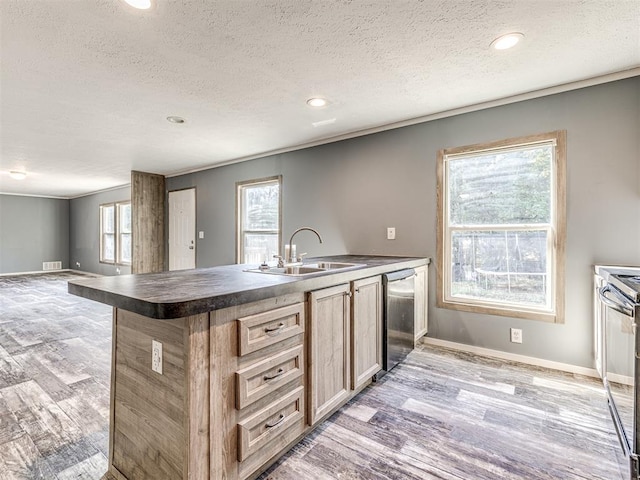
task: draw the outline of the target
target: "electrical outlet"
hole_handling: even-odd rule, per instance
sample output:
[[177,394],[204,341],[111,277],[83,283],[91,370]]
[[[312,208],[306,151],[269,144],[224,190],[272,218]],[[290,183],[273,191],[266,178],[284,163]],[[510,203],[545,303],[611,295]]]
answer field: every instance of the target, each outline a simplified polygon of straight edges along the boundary
[[387,230],[387,239],[390,240],[395,240],[396,236],[396,232],[395,227],[388,227]]
[[76,262],[76,267],[79,268],[80,268],[80,262]]
[[162,375],[162,343],[152,340],[152,370]]
[[199,239],[204,239],[205,237],[204,231],[199,231]]
[[513,343],[517,343],[521,344],[523,341],[522,329],[511,328],[510,330],[511,342]]

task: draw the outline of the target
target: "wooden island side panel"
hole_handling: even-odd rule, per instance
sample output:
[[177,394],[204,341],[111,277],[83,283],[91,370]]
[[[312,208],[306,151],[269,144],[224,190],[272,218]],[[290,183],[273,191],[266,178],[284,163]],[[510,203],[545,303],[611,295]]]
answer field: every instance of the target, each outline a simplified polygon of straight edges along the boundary
[[[209,447],[209,417],[208,413],[209,395],[209,332],[208,313],[174,320],[158,321],[117,308],[114,316],[110,432],[110,473],[119,479],[208,479]],[[162,374],[155,373],[151,367],[152,340],[161,342],[163,351]]]

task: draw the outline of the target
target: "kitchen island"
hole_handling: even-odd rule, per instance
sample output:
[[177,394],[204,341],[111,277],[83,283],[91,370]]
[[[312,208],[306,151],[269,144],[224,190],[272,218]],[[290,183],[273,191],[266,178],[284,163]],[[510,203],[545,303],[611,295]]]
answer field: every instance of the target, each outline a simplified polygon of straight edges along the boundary
[[317,261],[351,263],[359,266],[295,276],[248,272],[245,264],[190,270],[83,280],[69,283],[70,293],[114,306],[113,323],[109,457],[109,476],[121,480],[148,479],[238,479],[255,478],[286,451],[371,382],[372,376],[382,368],[382,274],[407,268],[416,268],[416,329],[419,335],[426,333],[426,273],[428,258],[345,255],[306,260],[309,265]]

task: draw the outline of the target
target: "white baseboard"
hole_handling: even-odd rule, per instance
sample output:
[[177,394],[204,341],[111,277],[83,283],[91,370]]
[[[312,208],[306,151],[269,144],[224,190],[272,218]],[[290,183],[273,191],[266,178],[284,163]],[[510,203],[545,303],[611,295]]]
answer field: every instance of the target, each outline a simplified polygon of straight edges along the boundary
[[27,275],[40,274],[51,273],[68,272],[73,271],[70,269],[62,269],[58,270],[46,270],[36,271],[22,272],[4,273],[0,273],[0,276],[10,276]]
[[612,373],[608,373],[607,375],[607,379],[611,382],[613,383],[617,383],[629,386],[634,386],[633,377]]
[[577,374],[591,377],[600,378],[598,372],[593,368],[589,368],[558,362],[517,354],[464,344],[439,339],[430,337],[422,337],[422,344],[438,346],[480,355],[512,361],[518,362],[535,366]]

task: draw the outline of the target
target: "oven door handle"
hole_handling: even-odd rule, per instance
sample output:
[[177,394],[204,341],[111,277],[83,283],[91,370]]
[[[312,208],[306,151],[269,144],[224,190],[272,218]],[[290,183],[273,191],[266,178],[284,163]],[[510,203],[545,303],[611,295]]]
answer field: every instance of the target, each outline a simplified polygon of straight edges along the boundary
[[[626,316],[634,318],[634,306],[627,301],[621,293],[619,293],[617,289],[609,284],[607,284],[599,289],[599,296],[601,301],[610,308]],[[606,296],[607,292],[614,295],[618,301],[613,300]]]

